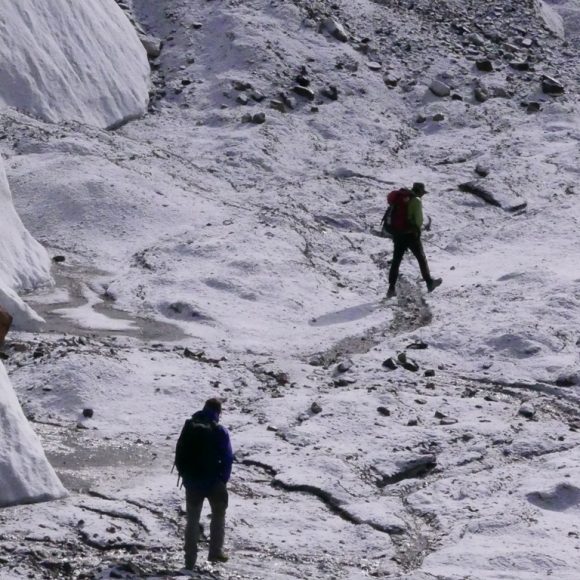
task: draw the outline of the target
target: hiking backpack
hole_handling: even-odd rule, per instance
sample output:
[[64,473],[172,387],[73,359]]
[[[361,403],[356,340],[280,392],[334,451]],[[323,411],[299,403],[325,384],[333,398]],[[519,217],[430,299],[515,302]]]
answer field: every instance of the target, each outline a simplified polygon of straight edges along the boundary
[[219,442],[219,429],[216,422],[200,422],[192,418],[186,420],[176,445],[175,460],[175,466],[181,478],[205,479],[214,477],[218,475],[221,462]]
[[411,196],[410,190],[404,189],[394,190],[387,195],[388,207],[381,221],[381,232],[384,237],[391,237],[396,234],[405,232],[408,228],[408,202]]

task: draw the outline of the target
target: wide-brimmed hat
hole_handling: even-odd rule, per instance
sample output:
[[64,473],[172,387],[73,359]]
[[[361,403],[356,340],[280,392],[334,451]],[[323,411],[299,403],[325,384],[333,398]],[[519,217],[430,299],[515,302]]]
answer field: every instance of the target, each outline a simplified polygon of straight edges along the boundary
[[414,182],[412,186],[412,192],[417,195],[422,195],[426,193],[426,191],[425,184],[421,182]]

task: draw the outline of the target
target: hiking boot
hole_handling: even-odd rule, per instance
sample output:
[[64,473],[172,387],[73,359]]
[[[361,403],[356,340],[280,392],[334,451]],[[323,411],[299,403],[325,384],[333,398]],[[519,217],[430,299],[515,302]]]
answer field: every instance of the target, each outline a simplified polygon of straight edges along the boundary
[[439,286],[443,283],[441,278],[435,278],[437,279],[432,279],[427,282],[427,286],[428,292],[432,292],[433,291]]
[[225,553],[224,552],[220,552],[215,554],[210,554],[208,557],[208,561],[211,562],[215,563],[219,562],[224,563],[228,561],[229,560],[229,556]]
[[396,289],[394,285],[390,285],[388,288],[387,295],[387,300],[396,296]]

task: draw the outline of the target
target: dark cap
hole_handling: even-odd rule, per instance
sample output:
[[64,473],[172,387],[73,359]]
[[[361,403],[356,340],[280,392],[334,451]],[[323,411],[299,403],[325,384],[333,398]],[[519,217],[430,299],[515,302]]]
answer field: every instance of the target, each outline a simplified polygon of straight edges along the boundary
[[421,182],[414,182],[412,188],[412,192],[416,195],[424,195],[426,192],[425,184]]

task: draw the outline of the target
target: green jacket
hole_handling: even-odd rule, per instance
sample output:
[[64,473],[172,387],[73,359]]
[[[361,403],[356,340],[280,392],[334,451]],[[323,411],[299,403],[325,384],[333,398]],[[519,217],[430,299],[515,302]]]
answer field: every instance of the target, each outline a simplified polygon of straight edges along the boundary
[[408,207],[408,222],[411,229],[416,233],[420,234],[423,223],[422,201],[419,197],[412,196],[409,202]]

